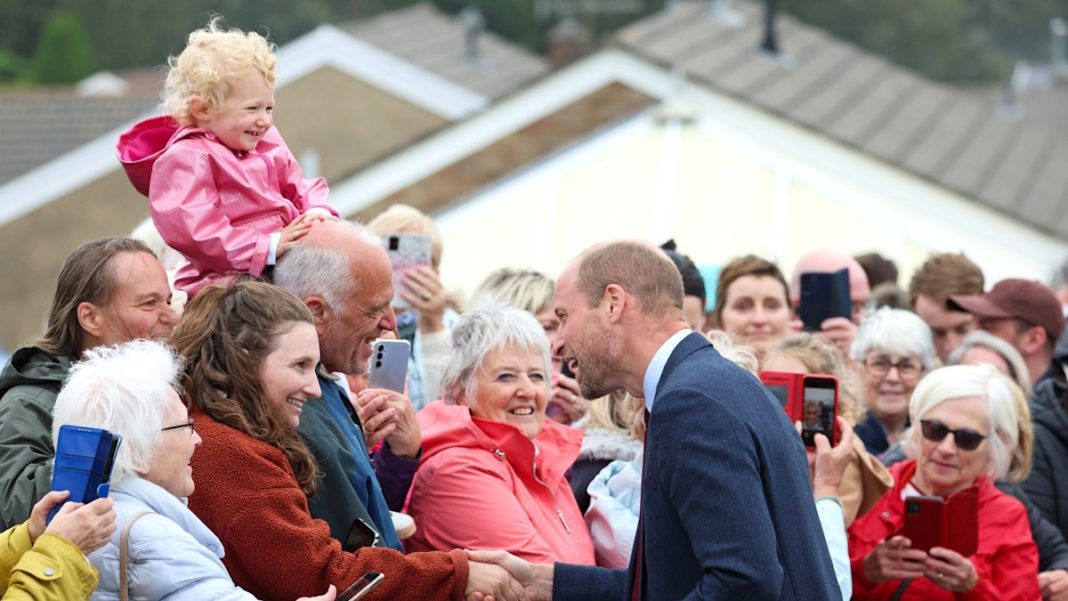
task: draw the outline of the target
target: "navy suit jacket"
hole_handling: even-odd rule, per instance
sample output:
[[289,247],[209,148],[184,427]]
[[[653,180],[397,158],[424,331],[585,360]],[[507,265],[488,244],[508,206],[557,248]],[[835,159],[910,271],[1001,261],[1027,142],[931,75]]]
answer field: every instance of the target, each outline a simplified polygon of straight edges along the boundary
[[[685,337],[670,356],[660,380],[649,423],[641,502],[645,567],[642,599],[655,600],[809,600],[832,601],[842,599],[814,504],[808,468],[801,440],[779,404],[755,377],[721,357],[704,337],[695,333]],[[557,564],[554,571],[553,601],[606,600],[629,601],[635,561],[633,556],[629,571]]]

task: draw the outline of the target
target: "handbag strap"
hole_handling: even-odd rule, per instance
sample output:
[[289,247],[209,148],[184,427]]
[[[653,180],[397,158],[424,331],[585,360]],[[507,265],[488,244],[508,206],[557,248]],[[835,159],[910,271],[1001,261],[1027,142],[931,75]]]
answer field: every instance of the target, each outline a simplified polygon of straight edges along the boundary
[[903,579],[901,583],[890,598],[890,601],[898,601],[902,599],[907,589],[911,583],[913,579]]
[[127,576],[128,554],[128,542],[130,531],[134,523],[140,518],[145,515],[153,512],[146,510],[134,514],[125,524],[122,530],[120,538],[120,560],[119,571],[120,569],[119,595],[120,601],[128,601],[129,597]]

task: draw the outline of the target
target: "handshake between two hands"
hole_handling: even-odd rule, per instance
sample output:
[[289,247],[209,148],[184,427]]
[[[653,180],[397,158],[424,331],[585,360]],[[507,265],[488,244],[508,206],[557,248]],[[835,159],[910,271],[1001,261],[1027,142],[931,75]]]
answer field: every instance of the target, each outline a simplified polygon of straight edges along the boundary
[[466,601],[551,601],[552,595],[553,566],[549,564],[533,564],[502,550],[492,551],[474,551],[468,550],[469,574],[465,597]]

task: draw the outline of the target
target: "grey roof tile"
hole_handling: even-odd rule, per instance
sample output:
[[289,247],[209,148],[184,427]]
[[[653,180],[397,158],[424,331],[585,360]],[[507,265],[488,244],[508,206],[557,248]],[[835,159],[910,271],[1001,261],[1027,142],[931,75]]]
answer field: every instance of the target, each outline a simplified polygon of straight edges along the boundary
[[732,61],[720,65],[718,69],[704,71],[702,75],[704,79],[716,82],[718,86],[744,97],[751,97],[759,90],[763,90],[777,81],[790,76],[795,68],[788,61],[796,60],[795,56],[808,56],[812,47],[818,43],[821,38],[810,30],[799,30],[791,38],[790,50],[785,61],[762,52],[753,52],[751,48],[737,47]]
[[974,135],[939,177],[944,184],[976,197],[989,179],[991,169],[996,166],[996,162],[1017,133],[1011,123],[995,119],[985,119],[980,121]]
[[545,59],[488,31],[484,31],[479,38],[477,60],[466,57],[464,28],[455,19],[439,11],[431,4],[425,2],[364,20],[339,25],[340,29],[380,49],[447,80],[493,99],[507,95],[548,72],[550,67]]
[[910,148],[915,145],[938,119],[945,109],[952,102],[952,97],[937,87],[919,87],[915,93],[903,99],[903,105],[896,113],[893,118],[883,122],[873,136],[863,144],[863,148],[876,155],[895,162],[900,161]]
[[1039,163],[1039,169],[1033,179],[1033,184],[1023,195],[1018,206],[1019,213],[1028,217],[1034,223],[1056,223],[1068,204],[1068,158],[1068,141],[1061,139],[1056,141]]
[[936,120],[916,143],[906,150],[903,163],[905,167],[929,176],[935,176],[946,171],[948,163],[952,162],[970,140],[976,129],[976,125],[984,116],[981,108],[974,103],[954,98],[952,103],[939,113]]
[[791,113],[792,116],[815,128],[826,128],[851,106],[855,104],[860,96],[866,93],[868,88],[885,72],[886,67],[884,63],[854,54],[848,57],[838,68],[834,75],[836,79],[835,85],[824,85],[798,101]]
[[151,110],[158,102],[157,95],[114,98],[78,97],[69,90],[19,91],[0,94],[0,184],[5,183],[46,163]]
[[1023,130],[1010,147],[1006,147],[1001,159],[993,166],[991,176],[981,194],[991,205],[1004,210],[1014,209],[1034,178],[1036,173],[1042,166],[1042,159],[1049,153],[1053,140],[1035,130]]

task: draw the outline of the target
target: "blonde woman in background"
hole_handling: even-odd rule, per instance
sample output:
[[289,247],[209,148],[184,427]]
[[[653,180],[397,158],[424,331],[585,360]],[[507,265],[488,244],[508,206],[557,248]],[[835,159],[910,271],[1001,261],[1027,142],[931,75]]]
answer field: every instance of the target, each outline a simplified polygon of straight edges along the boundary
[[369,222],[367,227],[384,240],[390,235],[399,233],[416,234],[428,237],[431,245],[431,265],[405,271],[399,286],[395,283],[395,290],[410,306],[411,310],[397,309],[398,337],[409,341],[412,345],[407,381],[409,398],[417,411],[439,397],[443,370],[450,353],[450,332],[458,317],[457,313],[448,307],[448,295],[438,276],[443,250],[442,238],[431,218],[415,208],[404,204],[394,204]]
[[[761,365],[761,370],[795,373],[815,373],[835,376],[839,381],[839,416],[851,425],[855,424],[858,414],[858,404],[853,379],[836,348],[810,334],[802,333],[785,338],[770,348]],[[865,450],[863,442],[858,437],[853,439],[853,452],[841,480],[838,497],[842,504],[846,527],[870,509],[893,484],[889,472],[877,459]]]

